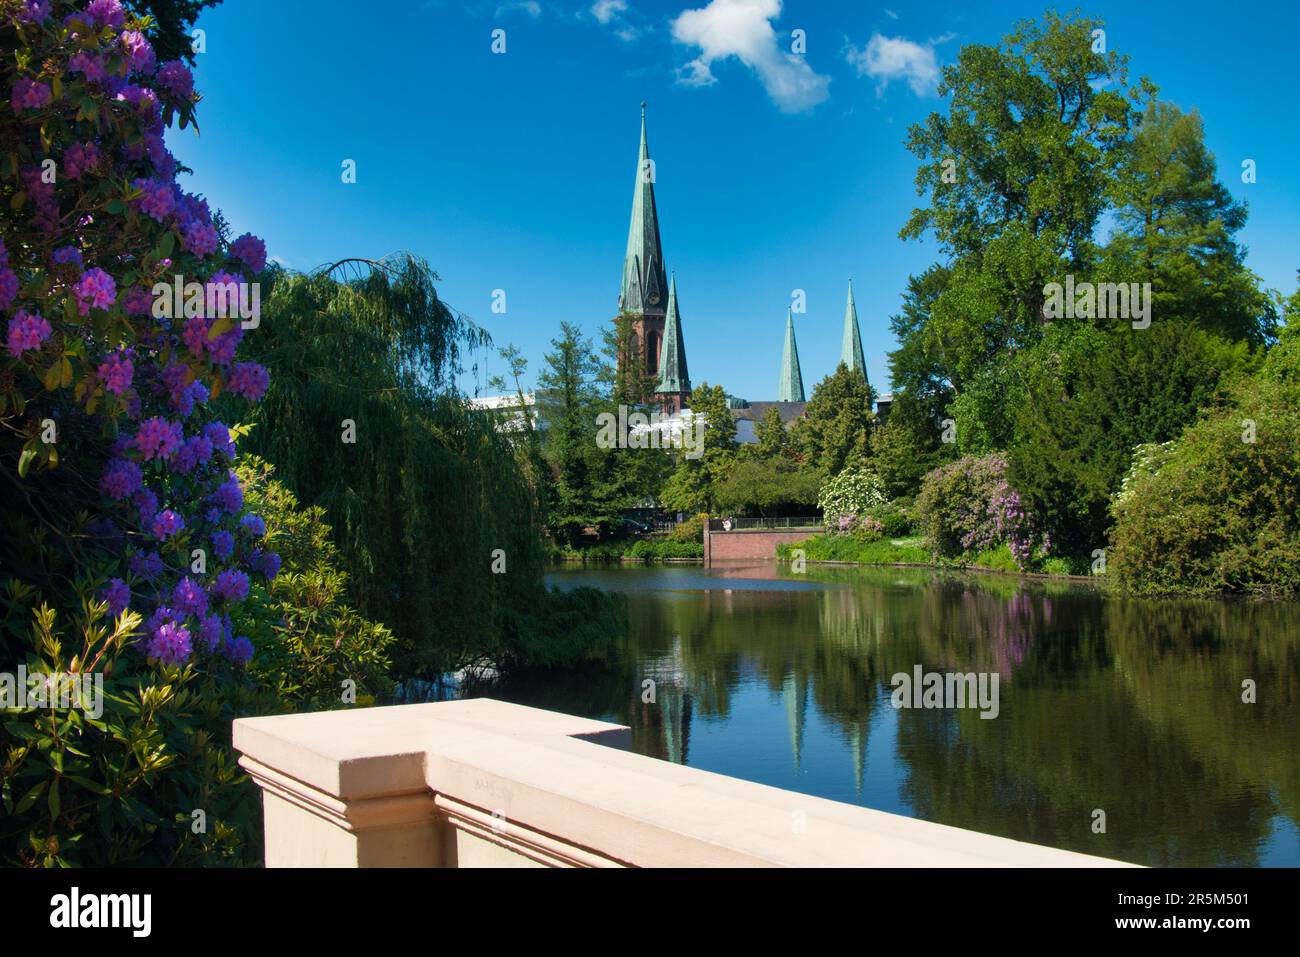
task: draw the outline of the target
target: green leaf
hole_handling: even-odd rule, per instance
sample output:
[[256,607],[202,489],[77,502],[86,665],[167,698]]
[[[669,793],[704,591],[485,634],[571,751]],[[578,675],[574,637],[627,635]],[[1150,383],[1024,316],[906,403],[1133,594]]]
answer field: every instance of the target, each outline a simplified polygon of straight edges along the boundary
[[50,812],[53,817],[58,817],[61,809],[61,803],[59,795],[59,779],[55,778],[51,784],[48,799],[48,805]]
[[31,464],[37,457],[37,453],[35,449],[24,449],[20,456],[18,466],[18,473],[21,478],[25,478],[30,468]]
[[23,813],[32,806],[46,787],[49,782],[43,780],[39,782],[28,791],[20,800],[14,810],[15,815]]

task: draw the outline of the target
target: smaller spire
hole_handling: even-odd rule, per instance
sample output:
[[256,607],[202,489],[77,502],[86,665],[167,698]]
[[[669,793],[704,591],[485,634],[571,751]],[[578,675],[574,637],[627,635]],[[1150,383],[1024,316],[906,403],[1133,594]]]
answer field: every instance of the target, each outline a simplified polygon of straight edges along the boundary
[[792,317],[792,309],[788,309],[784,344],[778,388],[777,401],[784,402],[804,402],[806,399],[803,385]]
[[849,279],[848,294],[845,314],[841,357],[840,361],[852,371],[859,371],[866,381],[867,373],[851,279]]
[[671,279],[659,364],[660,376],[655,392],[661,394],[689,394],[691,390],[681,325],[674,272]]

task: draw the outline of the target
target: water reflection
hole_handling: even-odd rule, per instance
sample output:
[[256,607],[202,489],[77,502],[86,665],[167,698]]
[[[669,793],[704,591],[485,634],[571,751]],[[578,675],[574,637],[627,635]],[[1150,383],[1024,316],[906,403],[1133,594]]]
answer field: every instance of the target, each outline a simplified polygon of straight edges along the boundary
[[[630,630],[617,663],[575,670],[516,676],[490,692],[496,697],[628,724],[637,752],[770,784],[976,830],[1153,865],[1300,865],[1300,606],[1294,603],[1136,601],[1112,598],[1086,586],[902,569],[817,569],[796,577],[771,564],[727,569],[669,568],[557,571],[554,582],[617,589],[630,595]],[[1001,714],[982,721],[977,710],[894,710],[889,677],[920,665],[927,671],[998,672]],[[1242,683],[1249,678],[1257,687],[1257,704],[1242,703]],[[1091,831],[1096,809],[1106,812],[1106,834]],[[645,679],[654,681],[654,702],[646,702]]]

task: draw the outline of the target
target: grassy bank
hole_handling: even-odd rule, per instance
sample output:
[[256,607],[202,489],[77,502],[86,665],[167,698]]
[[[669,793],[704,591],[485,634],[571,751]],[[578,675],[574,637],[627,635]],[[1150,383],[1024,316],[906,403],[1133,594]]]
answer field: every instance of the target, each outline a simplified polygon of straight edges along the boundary
[[[776,555],[783,560],[792,560],[796,549],[802,550],[806,561],[842,562],[869,565],[921,565],[944,568],[970,568],[1023,575],[1007,545],[966,554],[952,560],[934,556],[919,536],[904,538],[864,541],[849,535],[817,535],[799,542],[778,546]],[[1050,557],[1028,573],[1051,576],[1072,577],[1089,574],[1089,560],[1082,558]]]
[[596,564],[635,561],[646,563],[699,560],[703,559],[703,542],[685,542],[666,540],[641,539],[633,541],[607,543],[576,548],[570,547],[552,547],[551,560]]

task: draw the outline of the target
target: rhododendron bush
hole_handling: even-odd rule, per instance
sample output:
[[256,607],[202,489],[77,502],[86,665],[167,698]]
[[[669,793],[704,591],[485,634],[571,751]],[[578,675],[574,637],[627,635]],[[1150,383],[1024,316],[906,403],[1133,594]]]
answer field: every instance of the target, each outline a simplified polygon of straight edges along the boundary
[[[0,0],[0,452],[0,672],[93,675],[104,684],[99,708],[19,705],[0,717],[0,862],[51,865],[123,863],[251,863],[259,855],[256,789],[241,776],[229,747],[229,720],[243,713],[284,710],[295,703],[286,693],[303,685],[281,648],[267,658],[278,674],[253,674],[253,640],[269,641],[293,609],[268,597],[281,560],[266,544],[267,521],[249,509],[233,464],[239,429],[228,416],[241,416],[269,387],[265,369],[240,357],[242,317],[214,314],[204,297],[160,309],[154,285],[193,282],[222,291],[252,280],[265,266],[265,245],[251,234],[235,237],[203,198],[183,189],[163,132],[192,124],[196,97],[189,68],[179,61],[159,62],[146,36],[152,25],[113,0]],[[191,828],[193,809],[204,809],[206,827]]]
[[980,457],[966,457],[934,470],[925,476],[915,503],[915,516],[929,548],[937,556],[955,558],[1007,544],[1019,568],[1025,570],[1048,553],[1050,543],[1024,505],[1018,492],[1008,481],[1006,459],[997,453]]
[[237,434],[212,411],[222,392],[255,403],[268,387],[266,370],[238,358],[244,323],[202,308],[159,308],[153,287],[169,288],[177,276],[218,289],[246,283],[266,266],[265,245],[251,234],[234,238],[202,197],[184,190],[163,133],[170,123],[191,124],[196,100],[190,69],[180,61],[158,63],[140,21],[114,0],[81,3],[29,0],[8,7],[4,46],[17,51],[2,75],[8,91],[1,159],[0,307],[6,336],[0,366],[0,407],[6,480],[30,498],[37,522],[66,528],[69,488],[80,488],[88,519],[76,532],[78,567],[106,570],[98,592],[114,617],[131,608],[144,618],[134,649],[151,661],[171,666],[214,655],[236,665],[247,664],[255,649],[231,622],[255,581],[275,578],[280,558],[260,545],[265,522],[245,510],[243,492],[232,468]]

